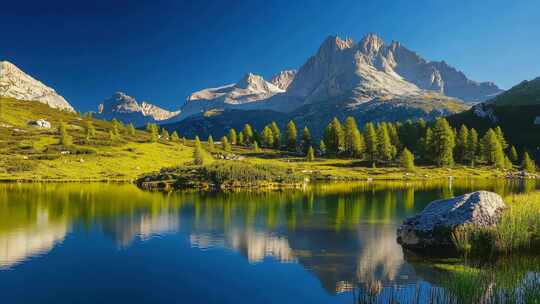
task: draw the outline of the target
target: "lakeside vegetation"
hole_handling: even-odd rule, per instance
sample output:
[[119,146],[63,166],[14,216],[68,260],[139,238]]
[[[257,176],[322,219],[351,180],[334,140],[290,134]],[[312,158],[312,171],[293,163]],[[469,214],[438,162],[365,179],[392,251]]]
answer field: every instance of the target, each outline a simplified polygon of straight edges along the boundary
[[[349,117],[343,125],[336,118],[327,126],[324,138],[316,143],[307,127],[300,132],[292,121],[287,124],[284,131],[274,122],[259,132],[247,125],[239,132],[231,128],[226,136],[215,142],[211,135],[206,142],[183,138],[181,132],[162,129],[151,123],[143,131],[116,121],[109,122],[95,119],[90,115],[81,115],[55,110],[42,103],[2,98],[0,102],[0,152],[3,156],[0,160],[0,180],[39,181],[131,181],[146,173],[179,166],[210,164],[216,160],[242,160],[247,164],[284,167],[313,181],[320,180],[420,179],[441,178],[500,178],[522,169],[534,172],[534,160],[526,153],[520,153],[510,145],[500,129],[495,129],[478,138],[473,129],[463,127],[455,131],[442,119],[429,123],[421,121],[416,122],[367,124],[361,132],[353,119]],[[52,124],[50,129],[36,127],[28,123],[43,118]],[[506,161],[500,163],[501,149]],[[488,149],[491,142],[496,149]]]

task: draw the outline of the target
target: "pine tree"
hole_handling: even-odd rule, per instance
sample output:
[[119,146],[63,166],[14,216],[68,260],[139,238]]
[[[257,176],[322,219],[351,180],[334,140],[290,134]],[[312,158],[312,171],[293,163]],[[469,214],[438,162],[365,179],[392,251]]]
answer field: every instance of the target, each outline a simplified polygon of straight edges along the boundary
[[499,142],[500,143],[503,150],[505,150],[508,148],[508,144],[505,138],[502,129],[501,130],[500,126],[497,126],[494,131],[495,131],[496,134]]
[[86,140],[90,140],[90,139],[95,137],[96,133],[95,126],[94,128],[92,121],[87,119],[85,127]]
[[238,136],[237,143],[239,145],[244,145],[245,143],[245,141],[243,132],[240,132]]
[[374,125],[371,122],[366,124],[364,128],[364,132],[365,148],[368,159],[372,162],[375,162],[377,159],[377,153],[378,141],[377,136]]
[[171,135],[171,141],[174,142],[179,142],[179,137],[177,132],[175,129]]
[[513,166],[512,162],[509,157],[505,155],[504,158],[504,168],[510,170],[514,169],[513,168]]
[[133,124],[131,123],[129,123],[127,127],[127,131],[129,136],[134,136],[136,135],[136,131]]
[[302,152],[307,153],[309,148],[312,146],[312,141],[311,134],[307,126],[305,126],[302,133],[300,147],[301,145]]
[[281,132],[276,122],[272,122],[270,126],[272,133],[274,137],[274,148],[279,149],[281,146]]
[[196,136],[195,141],[195,145],[193,155],[193,159],[194,159],[193,163],[196,165],[203,165],[205,161],[205,157],[203,148],[202,147],[201,143],[198,136]]
[[158,138],[158,129],[157,125],[149,123],[148,122],[146,130],[150,133],[150,141],[153,142],[157,142]]
[[297,131],[295,123],[293,121],[289,121],[287,125],[286,124],[285,135],[285,143],[287,150],[291,151],[295,151],[296,150],[297,136]]
[[262,132],[262,138],[263,146],[270,148],[274,146],[274,136],[272,132],[272,130],[270,126],[265,126]]
[[428,127],[425,129],[425,133],[424,135],[420,140],[419,146],[420,154],[423,160],[428,161],[435,161],[435,159],[433,151],[433,132],[432,128]]
[[453,152],[455,145],[455,140],[454,133],[448,122],[445,118],[437,118],[434,125],[433,130],[433,137],[432,144],[433,154],[435,162],[438,166],[452,166],[454,162]]
[[237,133],[235,129],[233,128],[232,127],[229,131],[228,137],[228,141],[229,141],[231,145],[236,145],[237,143]]
[[215,152],[215,148],[213,138],[210,134],[207,140],[207,144],[208,148],[207,147],[208,152],[213,153]]
[[509,153],[509,158],[513,164],[517,164],[519,157],[516,148],[513,146],[512,146]]
[[320,140],[319,146],[319,150],[321,154],[321,155],[325,155],[327,152],[326,144],[325,144],[324,140]]
[[225,152],[229,152],[229,154],[232,150],[232,149],[227,137],[225,136],[224,135],[221,139],[222,148]]
[[418,126],[410,120],[407,120],[403,125],[402,127],[398,129],[398,132],[401,144],[405,147],[409,147],[409,148],[417,151],[418,147],[419,138],[421,138],[420,134],[418,131]]
[[114,119],[112,121],[112,128],[113,128],[112,130],[113,132],[116,137],[119,137],[120,133],[119,132],[120,124],[118,120]]
[[314,150],[312,146],[310,146],[307,151],[306,160],[306,161],[311,162],[315,160],[315,155]]
[[248,145],[252,143],[253,141],[253,131],[252,127],[248,124],[245,124],[243,129],[241,133],[243,134],[243,143],[244,145]]
[[396,149],[396,153],[394,154],[394,158],[396,157],[397,151],[401,146],[401,144],[398,133],[398,123],[395,124],[391,123],[387,123],[387,128],[388,134],[390,138],[392,146],[394,146]]
[[344,144],[345,135],[341,124],[335,116],[334,118],[327,126],[324,133],[324,141],[326,145],[328,152],[333,154],[337,154],[345,148],[345,142]]
[[498,137],[493,129],[489,129],[481,140],[481,145],[482,157],[488,164],[496,166],[498,168],[504,167],[504,154]]
[[59,132],[60,134],[60,145],[66,146],[71,146],[73,143],[72,138],[69,134],[67,130],[67,126],[64,122],[60,122]]
[[471,128],[469,133],[467,146],[466,157],[469,162],[471,166],[474,166],[474,163],[477,156],[479,143],[478,142],[478,135],[477,131],[473,128]]
[[524,152],[522,164],[521,169],[526,172],[533,173],[537,172],[536,171],[536,166],[535,162],[531,159],[528,152]]
[[377,150],[378,160],[385,162],[392,160],[393,154],[393,148],[387,129],[386,124],[382,123],[378,125],[377,132],[377,139],[378,143]]
[[262,152],[261,151],[260,149],[257,141],[254,141],[253,146],[253,151],[256,153]]
[[350,116],[346,118],[344,128],[344,140],[345,150],[348,156],[359,158],[363,152],[364,146],[362,135],[358,129],[356,122],[354,118]]
[[402,167],[407,171],[412,172],[415,170],[414,161],[414,155],[405,147],[402,152],[400,156],[400,162]]
[[109,139],[111,143],[115,142],[117,138],[117,137],[114,132],[113,130],[109,130]]
[[463,163],[465,161],[467,152],[467,148],[469,141],[469,132],[468,128],[464,125],[461,125],[458,135],[456,139],[455,154],[456,160]]
[[169,133],[167,129],[163,128],[161,134],[161,138],[164,140],[168,141],[170,137]]

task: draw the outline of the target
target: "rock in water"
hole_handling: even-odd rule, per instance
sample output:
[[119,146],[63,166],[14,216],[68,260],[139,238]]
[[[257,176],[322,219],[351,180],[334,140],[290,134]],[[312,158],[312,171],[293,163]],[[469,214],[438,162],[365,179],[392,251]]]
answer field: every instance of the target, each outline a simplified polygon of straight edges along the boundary
[[487,227],[495,225],[499,222],[501,212],[507,207],[500,196],[496,193],[485,191],[478,191],[449,199],[437,200],[432,202],[420,213],[410,218],[406,219],[398,230],[398,242],[404,247],[409,249],[418,250],[430,248],[446,248],[454,246],[451,235],[456,228],[464,226]]

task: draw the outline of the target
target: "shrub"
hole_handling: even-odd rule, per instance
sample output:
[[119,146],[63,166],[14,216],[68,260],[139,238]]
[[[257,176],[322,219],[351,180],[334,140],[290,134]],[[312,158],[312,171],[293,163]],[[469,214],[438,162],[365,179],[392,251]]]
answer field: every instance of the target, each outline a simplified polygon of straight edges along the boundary
[[218,161],[202,168],[203,176],[210,181],[218,184],[222,184],[228,182],[237,182],[248,183],[267,182],[290,183],[296,183],[302,181],[303,177],[295,173],[291,170],[279,166],[267,164],[253,164],[241,161]]

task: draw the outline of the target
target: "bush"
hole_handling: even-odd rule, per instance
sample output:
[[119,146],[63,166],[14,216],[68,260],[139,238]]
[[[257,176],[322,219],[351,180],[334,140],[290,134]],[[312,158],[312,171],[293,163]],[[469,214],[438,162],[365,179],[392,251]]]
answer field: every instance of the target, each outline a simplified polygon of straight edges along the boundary
[[9,173],[26,172],[34,170],[36,168],[36,164],[33,162],[28,160],[16,159],[10,159],[6,164],[6,171]]
[[208,180],[217,184],[222,184],[228,182],[256,183],[261,182],[294,183],[302,182],[303,177],[294,173],[291,169],[287,169],[279,166],[267,164],[255,164],[239,161],[218,161],[202,168],[203,176]]

